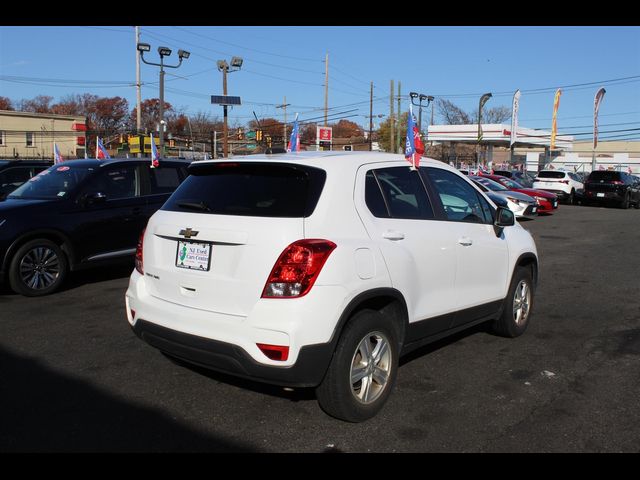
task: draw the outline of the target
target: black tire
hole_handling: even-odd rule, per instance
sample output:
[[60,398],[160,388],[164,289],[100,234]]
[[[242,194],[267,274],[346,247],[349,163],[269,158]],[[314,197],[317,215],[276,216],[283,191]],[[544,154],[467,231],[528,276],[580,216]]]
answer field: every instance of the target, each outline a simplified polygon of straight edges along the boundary
[[634,208],[636,209],[640,209],[640,195],[639,195],[634,204]]
[[620,204],[620,208],[623,209],[627,209],[629,208],[630,200],[630,196],[628,191],[625,195],[624,199]]
[[575,191],[576,190],[572,189],[569,195],[568,200],[568,204],[570,205],[574,205],[576,204]]
[[533,305],[534,295],[534,291],[531,272],[528,268],[519,267],[515,270],[504,305],[504,307],[501,317],[495,321],[493,328],[494,332],[498,335],[510,338],[514,338],[521,335],[526,331],[530,318]]
[[[397,332],[390,320],[377,310],[362,310],[354,315],[346,326],[339,340],[331,362],[324,380],[316,389],[316,395],[321,408],[333,417],[351,422],[361,422],[374,416],[382,409],[393,389],[397,374],[399,351]],[[363,357],[368,356],[368,360]]]
[[35,239],[24,244],[14,254],[9,267],[9,284],[14,292],[31,297],[47,295],[57,290],[63,282],[68,270],[68,264],[65,254],[57,244],[47,239]]

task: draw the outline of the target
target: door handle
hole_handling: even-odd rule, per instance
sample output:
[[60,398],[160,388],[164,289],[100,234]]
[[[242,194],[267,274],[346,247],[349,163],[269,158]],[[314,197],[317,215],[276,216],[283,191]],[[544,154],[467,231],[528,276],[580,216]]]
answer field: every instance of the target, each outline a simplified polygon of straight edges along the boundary
[[469,237],[461,237],[458,241],[459,244],[463,246],[470,246],[474,243],[473,242]]
[[405,238],[405,237],[404,233],[392,230],[388,230],[383,233],[383,238],[391,240],[401,240]]

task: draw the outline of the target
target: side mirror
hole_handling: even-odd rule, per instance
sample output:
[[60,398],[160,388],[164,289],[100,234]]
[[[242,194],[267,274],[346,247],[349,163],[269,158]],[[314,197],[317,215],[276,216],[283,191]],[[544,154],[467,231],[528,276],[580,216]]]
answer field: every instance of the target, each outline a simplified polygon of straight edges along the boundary
[[497,237],[501,236],[504,228],[506,227],[515,225],[515,216],[513,212],[508,208],[499,206],[496,212],[496,219],[494,223],[494,231]]
[[502,227],[513,226],[515,223],[515,216],[513,212],[509,209],[505,207],[498,207],[496,214],[496,220],[494,224],[498,227]]

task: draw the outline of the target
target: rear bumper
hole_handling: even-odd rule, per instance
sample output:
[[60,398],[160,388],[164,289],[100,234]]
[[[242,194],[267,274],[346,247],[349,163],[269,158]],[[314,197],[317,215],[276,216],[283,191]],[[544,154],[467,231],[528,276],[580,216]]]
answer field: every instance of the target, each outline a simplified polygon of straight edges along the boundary
[[620,202],[624,201],[626,192],[610,191],[600,191],[586,190],[584,193],[584,198],[591,201],[601,201],[616,202]]
[[321,383],[331,359],[333,348],[331,343],[305,346],[301,348],[296,362],[293,366],[281,367],[258,364],[248,353],[236,345],[180,332],[151,323],[143,319],[138,319],[132,328],[136,335],[152,346],[168,354],[191,363],[224,373],[261,382],[293,387],[314,387]]

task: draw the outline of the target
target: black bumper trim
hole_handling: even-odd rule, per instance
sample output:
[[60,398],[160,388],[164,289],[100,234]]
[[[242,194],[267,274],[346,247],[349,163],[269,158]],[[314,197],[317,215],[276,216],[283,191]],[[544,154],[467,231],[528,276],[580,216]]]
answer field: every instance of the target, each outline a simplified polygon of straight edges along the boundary
[[256,381],[290,387],[314,387],[320,384],[326,372],[333,353],[332,343],[311,345],[302,347],[295,365],[282,367],[259,364],[243,349],[235,345],[180,332],[157,325],[140,318],[132,328],[136,335],[152,346],[168,354],[191,363],[213,370]]

